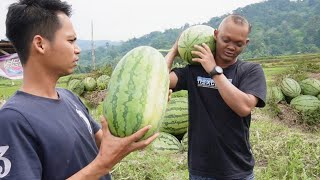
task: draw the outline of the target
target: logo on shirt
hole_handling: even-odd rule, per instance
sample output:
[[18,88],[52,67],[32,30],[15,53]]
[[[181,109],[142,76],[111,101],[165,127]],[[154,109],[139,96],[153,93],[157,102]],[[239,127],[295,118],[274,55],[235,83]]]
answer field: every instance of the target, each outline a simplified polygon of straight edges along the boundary
[[209,78],[202,77],[198,76],[197,79],[197,81],[198,87],[202,87],[209,88],[217,89],[216,85],[213,79]]
[[[214,89],[218,89],[218,86],[217,88],[216,84],[212,78],[200,77],[199,75],[197,78],[197,83],[198,87],[210,88]],[[232,79],[227,79],[231,82],[232,82]]]
[[77,113],[82,119],[86,124],[88,129],[91,134],[92,134],[92,129],[90,123],[88,119],[83,112],[76,107],[76,111]]
[[0,163],[1,161],[0,165],[2,164],[2,166],[0,166],[0,173],[0,178],[2,178],[8,175],[11,169],[11,161],[8,159],[4,157],[4,155],[9,148],[9,146],[0,146]]

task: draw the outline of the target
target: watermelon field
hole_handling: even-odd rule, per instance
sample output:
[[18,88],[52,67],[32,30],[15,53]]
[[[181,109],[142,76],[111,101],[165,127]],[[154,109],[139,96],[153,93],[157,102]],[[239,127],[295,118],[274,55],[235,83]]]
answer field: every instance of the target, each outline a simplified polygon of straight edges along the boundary
[[[302,179],[315,180],[320,179],[320,107],[312,111],[299,111],[288,104],[288,99],[275,100],[274,95],[270,90],[274,87],[280,87],[283,79],[288,78],[292,79],[300,83],[304,80],[310,78],[315,79],[320,81],[320,54],[299,54],[295,55],[255,58],[247,60],[261,64],[266,75],[268,88],[267,106],[262,109],[254,109],[250,131],[250,140],[253,147],[253,152],[256,161],[256,165],[254,171],[257,180],[282,179]],[[166,180],[188,180],[186,139],[181,135],[174,134],[174,132],[184,132],[187,125],[186,121],[182,118],[181,123],[177,129],[172,129],[170,122],[165,127],[161,128],[163,132],[167,133],[158,138],[158,142],[151,145],[144,150],[132,153],[115,166],[111,173],[114,179],[119,180],[133,180],[140,179],[157,180],[161,179]],[[98,121],[102,113],[102,106],[98,103],[105,97],[106,91],[98,90],[100,91],[84,92],[81,98],[84,101],[93,117]],[[179,105],[180,109],[173,105],[175,103],[185,103],[186,92],[177,92],[172,94],[172,103],[170,100],[167,111],[167,118],[173,117],[177,120],[181,117],[185,116],[186,108],[184,104]],[[0,78],[0,105],[3,100],[7,100],[21,85],[21,80],[10,81],[6,79]],[[75,79],[84,79],[89,76],[91,76],[97,79],[101,74],[75,74],[60,78],[57,87],[68,88],[68,83]],[[314,108],[311,103],[307,103],[302,106]],[[302,88],[302,92],[312,90]]]

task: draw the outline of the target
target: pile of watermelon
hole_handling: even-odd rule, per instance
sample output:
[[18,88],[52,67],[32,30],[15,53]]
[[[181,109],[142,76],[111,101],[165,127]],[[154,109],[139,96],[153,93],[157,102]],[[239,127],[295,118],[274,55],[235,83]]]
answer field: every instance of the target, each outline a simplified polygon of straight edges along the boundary
[[169,102],[167,107],[165,116],[160,126],[161,137],[162,136],[166,138],[159,138],[150,145],[155,151],[160,152],[169,153],[167,152],[175,153],[187,151],[188,137],[188,132],[187,134],[189,123],[188,100],[187,96],[175,96],[176,93],[173,93],[173,96]]
[[271,87],[270,91],[271,95],[271,101],[272,99],[275,103],[279,103],[281,101],[285,101],[290,104],[290,106],[300,112],[312,112],[318,110],[320,107],[320,81],[314,78],[308,78],[303,80],[299,82],[292,78],[285,78],[281,81],[280,86],[275,86]]
[[92,77],[86,77],[83,79],[73,79],[68,82],[68,86],[67,88],[79,96],[80,96],[85,92],[89,92],[97,90],[103,90],[107,88],[108,86],[109,81],[110,77],[106,75],[102,75],[96,79]]

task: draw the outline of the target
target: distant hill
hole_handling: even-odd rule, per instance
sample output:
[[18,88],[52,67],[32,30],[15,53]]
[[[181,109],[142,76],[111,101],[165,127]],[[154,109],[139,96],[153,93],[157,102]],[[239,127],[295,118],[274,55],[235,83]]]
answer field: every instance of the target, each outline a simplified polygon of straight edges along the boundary
[[[267,56],[286,55],[292,54],[313,53],[320,53],[320,0],[265,0],[265,1],[247,6],[242,8],[235,9],[232,13],[239,14],[245,16],[253,26],[250,36],[250,43],[240,58],[244,59]],[[106,47],[102,46],[96,49],[96,63],[108,64],[115,66],[121,57],[130,50],[138,46],[144,45],[151,46],[157,49],[169,49],[175,41],[179,34],[185,29],[191,26],[190,24],[186,24],[180,28],[168,29],[163,32],[154,31],[139,38],[132,38],[127,41],[117,45],[110,44]],[[204,24],[217,28],[221,20],[228,14],[218,17],[214,17]],[[80,56],[82,65],[89,65],[91,61],[90,51],[85,51]]]
[[[95,40],[94,43],[95,48],[103,46],[108,46],[113,45],[117,46],[121,44],[122,42],[118,41],[120,42],[111,41],[107,40]],[[91,40],[83,40],[79,39],[78,41],[77,39],[77,43],[81,49],[82,50],[90,50],[91,48]]]

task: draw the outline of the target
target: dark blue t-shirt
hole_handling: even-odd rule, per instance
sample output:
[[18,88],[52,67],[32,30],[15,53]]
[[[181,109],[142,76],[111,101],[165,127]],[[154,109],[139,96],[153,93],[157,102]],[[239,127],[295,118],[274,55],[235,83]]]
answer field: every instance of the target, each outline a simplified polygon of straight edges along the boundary
[[[96,156],[98,152],[94,134],[101,128],[90,116],[87,109],[82,103],[79,98],[69,91],[64,89],[57,89],[59,99],[50,99],[32,95],[18,90],[15,95],[9,99],[0,111],[0,178],[9,179],[33,179],[60,180],[68,178],[89,164]],[[106,175],[103,180],[111,179],[110,175]]]
[[[184,68],[173,69],[178,78],[178,81],[174,92],[182,89],[188,90],[189,108],[189,131],[188,135],[189,141],[188,161],[189,165],[189,170],[191,174],[207,177],[212,177],[218,179],[233,179],[244,178],[252,173],[254,165],[254,161],[249,140],[249,130],[251,119],[251,115],[242,118],[238,115],[224,102],[214,81],[202,67],[198,65],[189,65]],[[249,94],[253,95],[258,98],[258,102],[257,107],[262,107],[265,105],[266,91],[266,80],[262,69],[259,64],[251,63],[238,60],[236,63],[224,69],[224,74],[233,85],[243,92]]]

